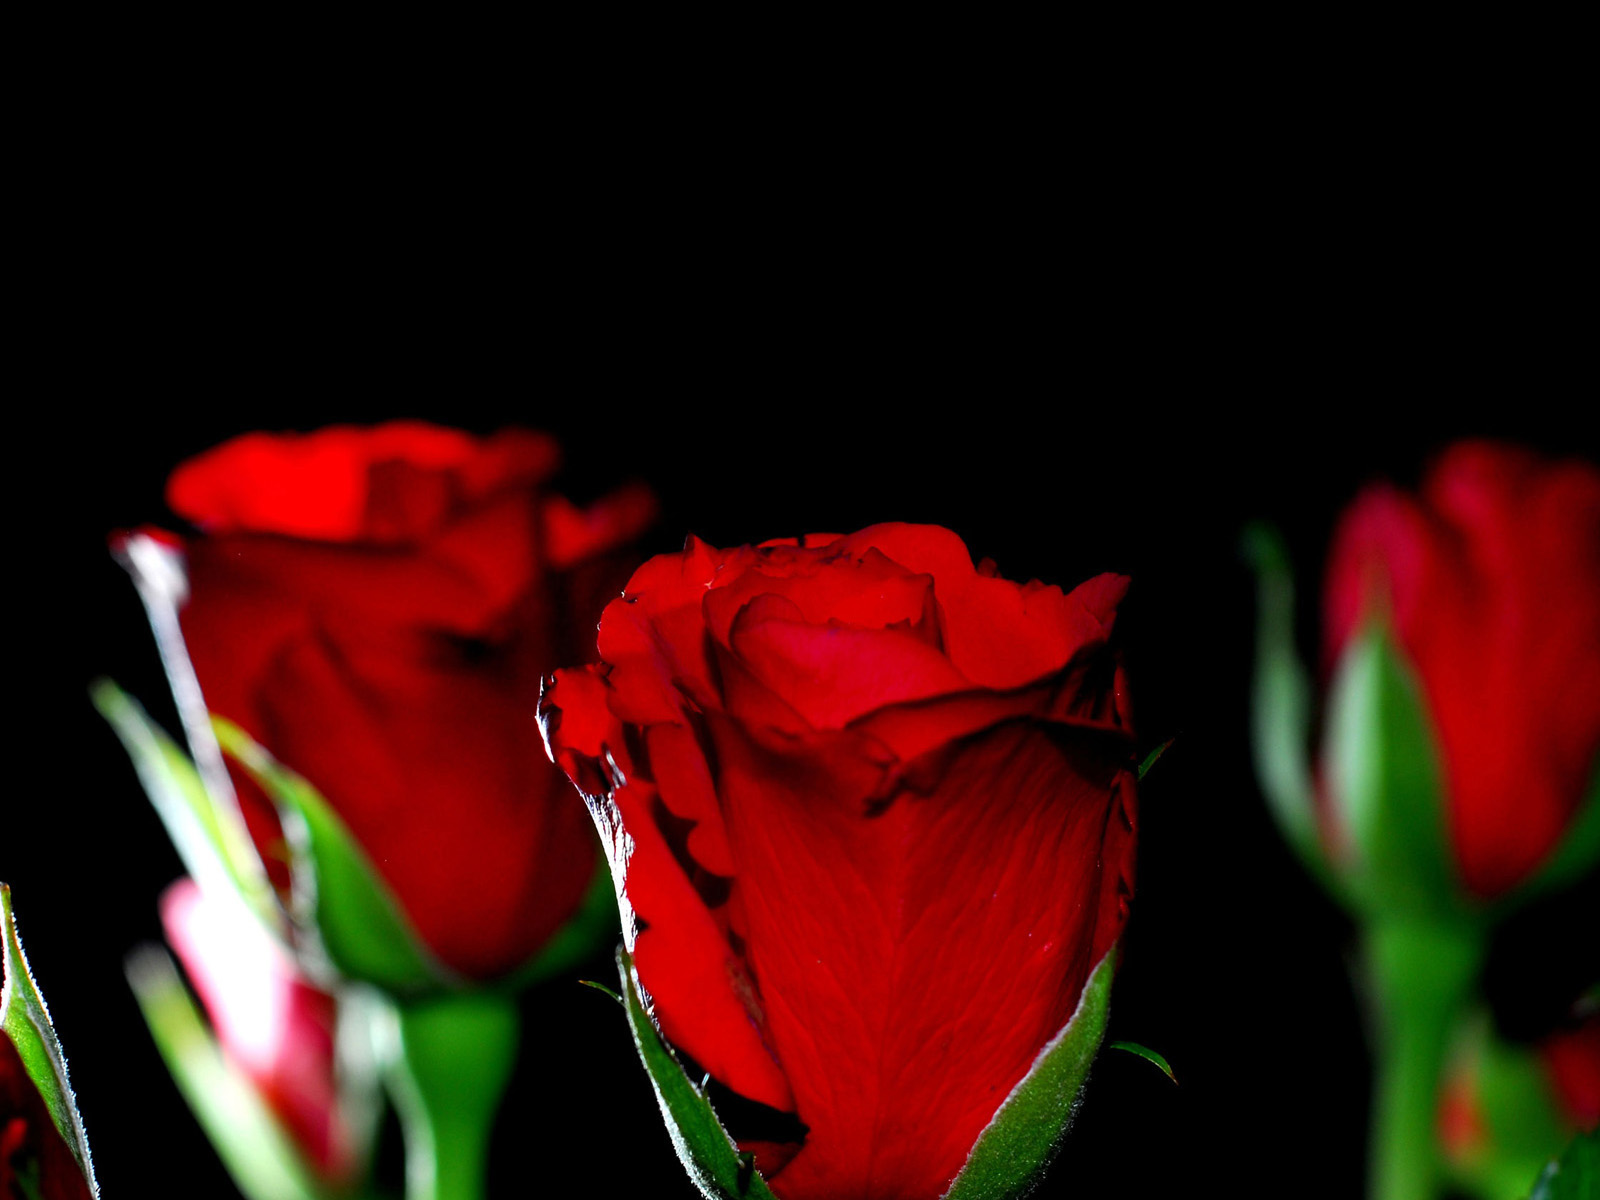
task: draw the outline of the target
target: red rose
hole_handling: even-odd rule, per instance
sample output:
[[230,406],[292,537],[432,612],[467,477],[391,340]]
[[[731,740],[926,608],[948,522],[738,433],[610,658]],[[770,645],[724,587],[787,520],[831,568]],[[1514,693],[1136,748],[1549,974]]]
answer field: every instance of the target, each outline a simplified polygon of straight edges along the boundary
[[[544,489],[558,462],[556,445],[545,435],[516,431],[480,438],[411,421],[371,428],[331,428],[307,435],[246,434],[181,465],[169,480],[168,503],[203,532],[193,537],[134,535],[120,549],[139,577],[160,633],[168,602],[181,605],[181,635],[209,710],[231,720],[322,792],[390,887],[425,944],[448,966],[475,979],[502,975],[528,960],[574,911],[592,874],[591,837],[558,772],[539,756],[534,712],[541,673],[583,649],[604,595],[614,593],[622,575],[606,553],[636,534],[654,513],[649,493],[628,489],[584,512]],[[287,885],[282,832],[271,804],[241,772],[233,777],[253,840],[278,887]]]
[[[86,1200],[92,1193],[66,1141],[62,1138],[10,1038],[0,1032],[0,1197],[40,1196],[44,1200]],[[35,1189],[32,1193],[24,1191],[18,1180],[27,1179]]]
[[1580,461],[1548,462],[1520,449],[1481,443],[1455,445],[1436,464],[1416,497],[1382,484],[1362,493],[1341,520],[1330,558],[1325,607],[1327,657],[1332,665],[1368,617],[1386,618],[1420,685],[1441,768],[1445,813],[1461,881],[1480,899],[1501,895],[1528,877],[1561,841],[1594,778],[1600,739],[1600,472]]
[[232,896],[208,896],[188,878],[173,884],[161,898],[161,916],[168,938],[203,1003],[224,1054],[247,1077],[279,1120],[317,1177],[335,1183],[352,1181],[363,1160],[358,1137],[339,1093],[335,1053],[336,999],[307,981],[283,947]]
[[1548,1036],[1539,1044],[1539,1053],[1564,1115],[1580,1130],[1591,1131],[1600,1126],[1600,1014],[1592,1014],[1580,1023]]
[[887,524],[846,537],[818,536],[721,551],[691,538],[682,554],[652,558],[605,611],[598,636],[602,665],[556,673],[540,709],[552,754],[586,795],[610,854],[638,979],[666,1038],[729,1089],[798,1118],[795,1141],[745,1141],[778,1196],[883,1199],[942,1195],[1000,1105],[1074,1011],[1089,975],[1120,935],[1131,892],[1135,798],[1126,692],[1107,638],[1127,580],[1104,574],[1073,590],[1004,581],[987,561],[976,570],[962,541],[941,527]]

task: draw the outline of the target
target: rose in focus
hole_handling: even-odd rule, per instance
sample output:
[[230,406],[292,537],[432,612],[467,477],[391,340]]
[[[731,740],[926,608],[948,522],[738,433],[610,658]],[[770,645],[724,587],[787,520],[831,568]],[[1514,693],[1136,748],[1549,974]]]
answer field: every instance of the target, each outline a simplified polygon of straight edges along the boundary
[[[482,438],[413,421],[368,428],[335,427],[304,435],[248,433],[181,465],[168,481],[168,504],[200,532],[183,536],[147,531],[118,539],[118,552],[136,574],[160,636],[173,609],[207,709],[230,720],[322,792],[389,887],[423,943],[449,969],[476,980],[501,976],[528,961],[575,910],[593,873],[592,838],[559,773],[539,756],[534,710],[542,672],[582,656],[604,597],[615,593],[627,566],[616,553],[653,518],[653,499],[643,489],[626,489],[583,511],[547,489],[559,452],[545,435],[513,430]],[[242,771],[231,771],[250,836],[279,891],[290,885],[283,831],[271,802]],[[173,671],[181,709],[186,701],[182,671]]]
[[[1467,894],[1483,900],[1503,895],[1530,877],[1551,856],[1594,787],[1600,739],[1600,471],[1583,461],[1547,461],[1515,447],[1466,442],[1446,451],[1414,496],[1383,484],[1362,493],[1339,522],[1330,557],[1324,606],[1326,663],[1334,669],[1363,631],[1379,621],[1394,640],[1417,683],[1436,762],[1453,871]],[[1349,801],[1335,789],[1324,815],[1325,837],[1337,857],[1350,836]]]
[[608,847],[634,966],[659,1028],[683,1056],[738,1096],[777,1111],[741,1142],[781,1198],[940,1196],[1003,1101],[1073,1014],[1089,977],[1120,936],[1132,889],[1136,798],[1127,692],[1108,637],[1128,581],[1104,574],[1072,590],[1006,581],[945,528],[888,523],[846,537],[818,536],[722,551],[691,538],[683,552],[649,560],[605,611],[599,631],[600,665],[556,672],[540,705],[549,750],[584,794]]

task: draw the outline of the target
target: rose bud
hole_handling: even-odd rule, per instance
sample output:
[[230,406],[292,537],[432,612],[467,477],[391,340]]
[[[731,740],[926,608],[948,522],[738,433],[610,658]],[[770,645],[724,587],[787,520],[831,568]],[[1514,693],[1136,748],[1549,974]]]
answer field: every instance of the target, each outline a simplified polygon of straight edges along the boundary
[[[1550,860],[1586,803],[1595,808],[1600,727],[1600,470],[1582,461],[1549,462],[1510,446],[1465,442],[1444,453],[1415,497],[1383,484],[1362,493],[1342,518],[1332,544],[1324,605],[1326,661],[1336,671],[1374,630],[1389,639],[1402,672],[1410,677],[1430,745],[1450,876],[1473,900],[1491,900],[1520,885]],[[1370,817],[1340,785],[1337,762],[1328,764],[1328,837],[1338,853],[1356,852]],[[1363,720],[1368,713],[1334,713],[1332,722]]]
[[1332,542],[1324,605],[1327,724],[1315,780],[1303,761],[1308,689],[1293,663],[1286,572],[1269,545],[1264,553],[1262,628],[1256,703],[1257,746],[1263,783],[1292,842],[1351,901],[1374,912],[1428,914],[1471,912],[1528,884],[1569,881],[1600,855],[1600,470],[1582,461],[1547,461],[1514,446],[1463,442],[1444,452],[1415,496],[1383,483],[1367,488],[1344,513]]
[[1478,1021],[1463,1040],[1443,1078],[1438,1115],[1438,1142],[1455,1178],[1468,1183],[1477,1195],[1525,1196],[1529,1181],[1577,1133],[1595,1130],[1600,1121],[1600,1015],[1591,1013],[1527,1046],[1503,1042],[1489,1035],[1487,1020]]
[[[429,958],[433,975],[454,981],[498,979],[527,965],[575,913],[596,870],[592,835],[559,773],[539,756],[534,712],[541,675],[554,664],[584,656],[603,598],[620,587],[627,565],[616,552],[652,519],[655,502],[642,488],[625,489],[583,511],[547,489],[559,455],[550,437],[518,430],[482,438],[416,421],[367,428],[335,427],[308,434],[245,434],[182,464],[168,480],[168,503],[200,531],[193,535],[138,532],[115,542],[150,610],[199,768],[213,793],[234,791],[261,868],[279,896],[318,904],[315,920],[339,969],[395,989],[425,983],[404,946],[348,946],[376,937],[368,910],[353,901],[336,921],[348,872],[334,871],[303,888],[290,869],[300,837],[346,839],[370,868]],[[226,719],[227,769],[219,756],[206,711]],[[285,796],[306,798],[305,784],[317,794],[285,819]]]
[[31,976],[14,923],[9,888],[0,883],[0,1197],[45,1200],[86,1200],[99,1194],[80,1117],[68,1081],[65,1061],[43,1000]]
[[[172,885],[161,899],[161,915],[167,938],[201,1000],[223,1059],[254,1091],[275,1120],[294,1156],[277,1147],[285,1171],[300,1171],[333,1191],[354,1184],[365,1165],[371,1128],[363,1121],[369,1101],[342,1072],[336,1051],[338,1002],[303,976],[290,955],[230,893],[207,895],[187,878]],[[146,1008],[153,997],[145,990]]]
[[[1135,781],[1126,688],[1108,637],[1128,580],[1104,574],[1072,590],[1006,581],[942,527],[885,524],[846,537],[818,536],[722,551],[691,538],[682,553],[650,559],[606,609],[599,628],[600,665],[556,672],[540,705],[548,747],[585,796],[609,853],[633,969],[623,977],[630,1002],[642,991],[655,1022],[634,1025],[685,1164],[703,1188],[740,1195],[753,1168],[786,1200],[933,1197],[977,1187],[1005,1195],[1043,1168],[1102,1032],[1111,951],[1126,921],[1133,880]],[[1019,1126],[1007,1121],[1086,1010],[1099,1021],[1054,1115],[1027,1118],[1038,1154],[996,1150]],[[743,1157],[722,1177],[714,1137],[699,1142],[681,1114],[695,1100],[649,1056],[659,1028],[695,1081],[704,1075]]]

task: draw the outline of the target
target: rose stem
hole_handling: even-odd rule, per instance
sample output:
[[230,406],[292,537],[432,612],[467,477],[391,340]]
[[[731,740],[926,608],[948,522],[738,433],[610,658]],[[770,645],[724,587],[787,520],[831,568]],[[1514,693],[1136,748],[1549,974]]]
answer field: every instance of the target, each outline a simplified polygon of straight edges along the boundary
[[391,1089],[400,1115],[406,1147],[407,1200],[484,1200],[489,1143],[498,1105],[515,1064],[520,1019],[513,999],[491,992],[473,992],[397,1005],[398,1049],[390,1073]]
[[1467,925],[1423,920],[1381,919],[1366,929],[1365,956],[1377,992],[1376,1075],[1369,1156],[1371,1200],[1433,1200],[1440,1190],[1441,1173],[1436,1141],[1439,1084],[1452,1033],[1473,986],[1484,954],[1481,934]]

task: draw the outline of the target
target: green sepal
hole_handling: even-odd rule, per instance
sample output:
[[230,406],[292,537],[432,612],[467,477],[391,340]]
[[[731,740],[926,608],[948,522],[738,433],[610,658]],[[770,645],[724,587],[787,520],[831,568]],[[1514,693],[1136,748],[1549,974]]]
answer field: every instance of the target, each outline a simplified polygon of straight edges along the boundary
[[1465,897],[1454,868],[1434,740],[1421,694],[1412,672],[1381,621],[1371,621],[1354,636],[1344,650],[1329,695],[1325,749],[1330,794],[1354,857],[1344,870],[1352,895],[1369,912],[1394,917],[1452,918],[1466,910]]
[[423,946],[393,893],[338,814],[309,782],[279,763],[236,724],[213,715],[213,727],[222,749],[254,779],[276,806],[290,850],[293,918],[299,927],[313,935],[331,964],[345,977],[365,981],[393,993],[408,994],[459,981]]
[[1348,904],[1349,898],[1320,841],[1310,760],[1312,683],[1296,649],[1294,629],[1295,595],[1293,576],[1286,549],[1275,529],[1261,522],[1246,528],[1242,550],[1257,574],[1257,601],[1255,657],[1251,691],[1251,740],[1257,779],[1280,832],[1301,861],[1331,894]]
[[286,918],[234,801],[214,797],[189,757],[134,700],[110,680],[101,679],[92,685],[89,692],[96,708],[109,723],[129,755],[142,784],[188,872],[207,891],[221,885],[235,891],[266,927],[283,936]]
[[621,980],[623,1004],[636,1047],[649,1076],[675,1149],[692,1181],[709,1200],[772,1200],[772,1194],[748,1157],[742,1154],[722,1125],[703,1090],[688,1078],[671,1049],[666,1045],[643,1006],[631,959],[625,950],[619,949],[617,959]]
[[1176,1085],[1178,1081],[1168,1060],[1158,1052],[1139,1043],[1126,1040],[1117,1040],[1107,1043],[1107,1049],[1123,1051],[1144,1059],[1163,1072],[1170,1081]]
[[595,872],[577,910],[526,966],[515,972],[504,984],[514,990],[569,973],[603,946],[615,944],[620,937],[619,909],[609,868],[597,845]]
[[146,946],[127,959],[126,975],[157,1048],[178,1087],[236,1185],[249,1200],[323,1200],[338,1194],[323,1187],[288,1133],[248,1078],[225,1057],[165,951]]
[[1115,948],[1104,956],[1087,981],[1075,1012],[1060,1032],[1043,1048],[1025,1077],[1013,1089],[978,1138],[943,1200],[1008,1200],[1028,1194],[1050,1164],[1075,1113],[1087,1074],[1103,1039],[1107,1023]]
[[1549,1163],[1533,1187],[1529,1200],[1600,1200],[1600,1130],[1592,1130],[1574,1138],[1559,1158]]
[[66,1062],[42,996],[30,971],[16,926],[9,886],[0,882],[0,1033],[12,1042],[29,1077],[41,1097],[58,1132],[82,1170],[92,1195],[99,1195],[88,1144],[70,1084]]

